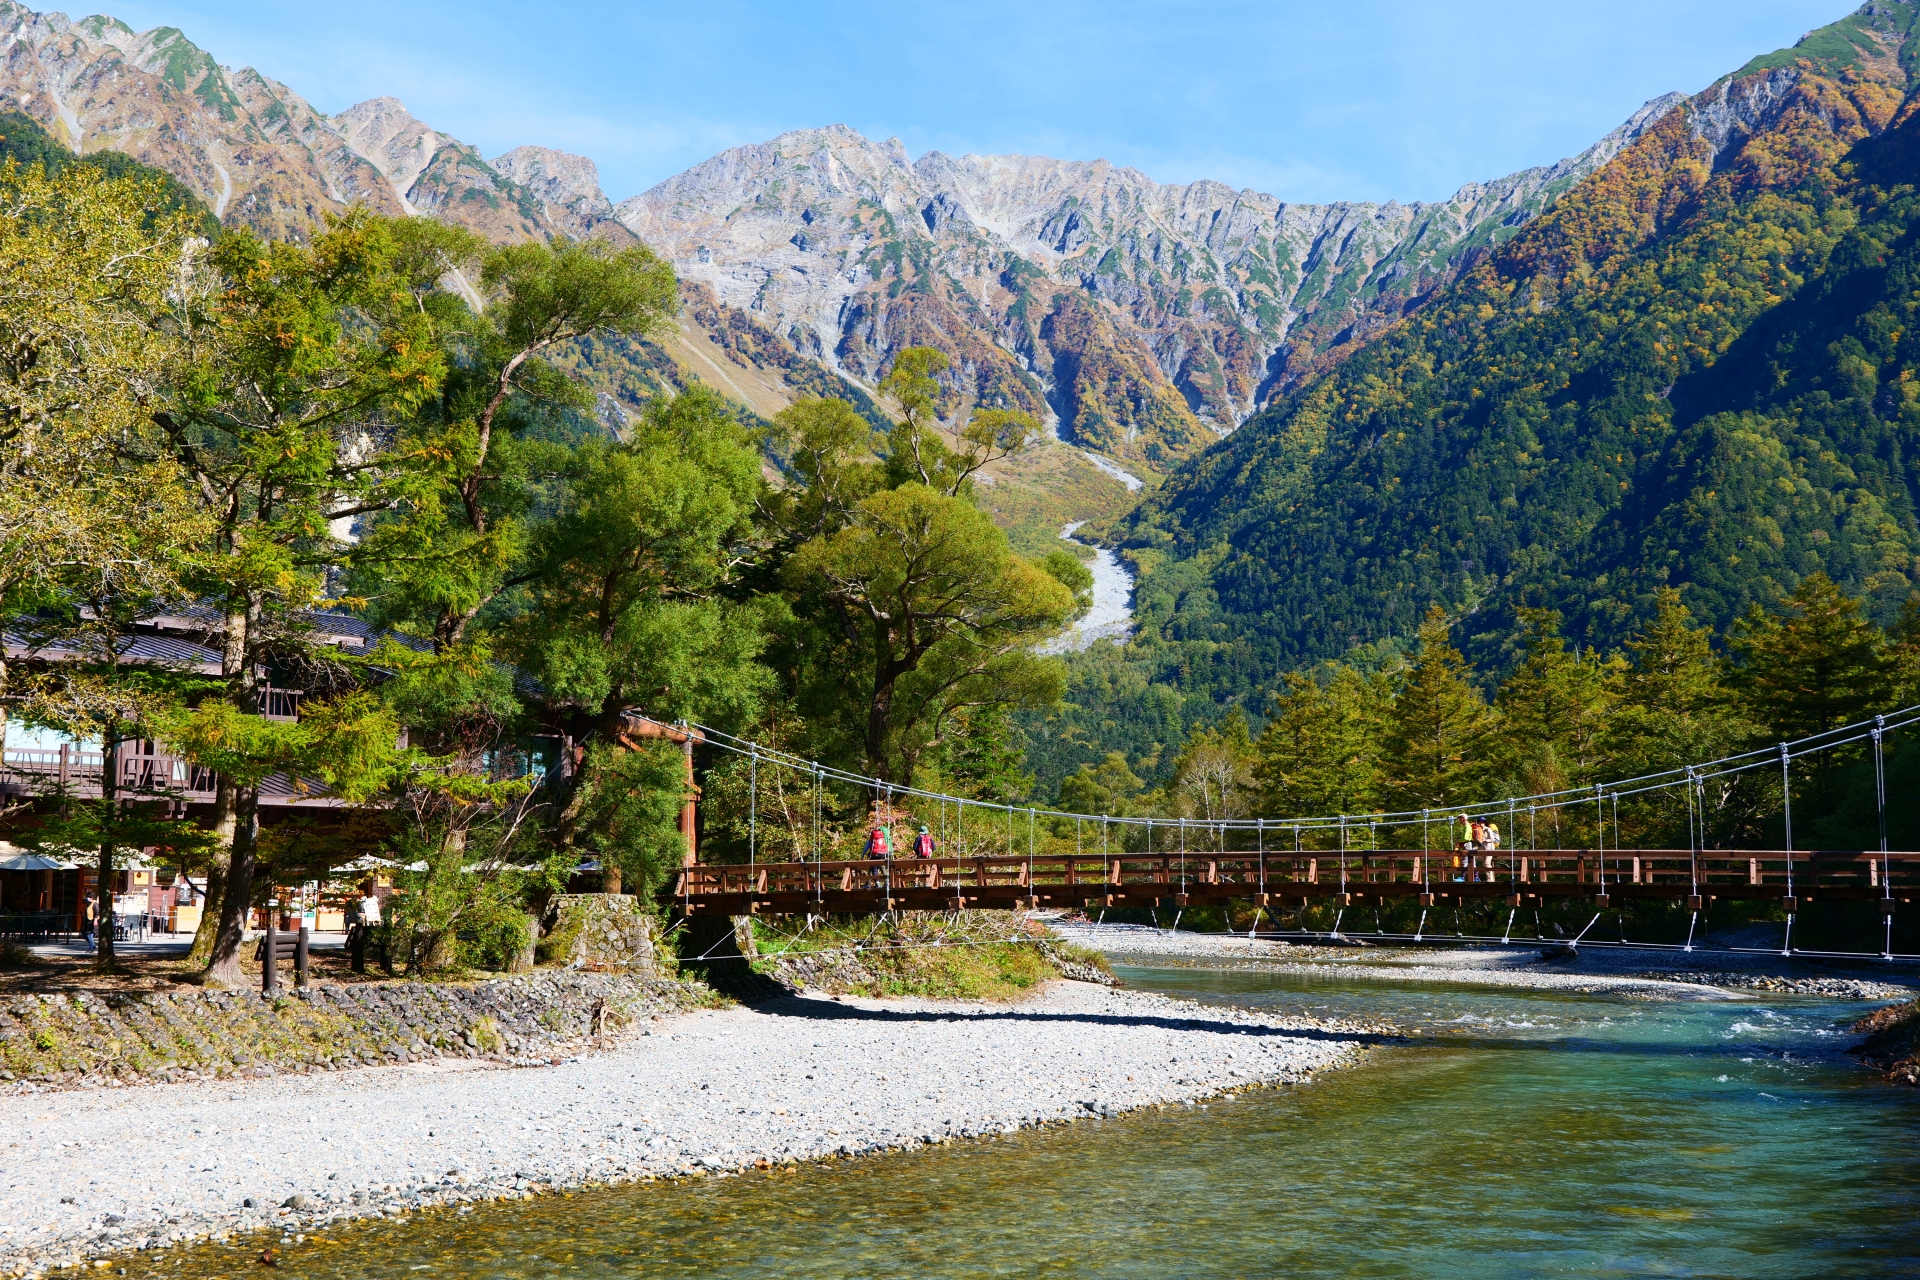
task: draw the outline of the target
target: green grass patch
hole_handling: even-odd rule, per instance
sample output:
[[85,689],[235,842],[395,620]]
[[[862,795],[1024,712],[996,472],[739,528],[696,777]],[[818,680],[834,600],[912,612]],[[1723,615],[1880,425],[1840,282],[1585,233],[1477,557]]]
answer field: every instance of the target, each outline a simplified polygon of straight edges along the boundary
[[756,920],[759,971],[831,993],[886,997],[910,996],[998,1001],[1016,1000],[1042,983],[1062,975],[1050,952],[1061,944],[1044,941],[1044,934],[1018,924],[1009,913],[967,912],[958,916],[912,913],[889,917],[833,917],[794,936]]

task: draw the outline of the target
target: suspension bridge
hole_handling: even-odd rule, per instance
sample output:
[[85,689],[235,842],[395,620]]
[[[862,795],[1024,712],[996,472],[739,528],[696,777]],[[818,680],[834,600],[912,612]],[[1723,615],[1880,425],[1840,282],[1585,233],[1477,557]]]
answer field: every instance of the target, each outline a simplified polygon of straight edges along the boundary
[[1423,906],[1487,899],[1517,907],[1556,901],[1587,901],[1603,909],[1626,900],[1677,900],[1698,911],[1715,898],[1776,902],[1789,912],[1810,901],[1878,901],[1889,909],[1920,894],[1920,852],[1637,850],[1627,854],[1589,849],[1536,849],[1498,855],[1411,849],[1318,853],[1021,854],[947,858],[691,865],[680,869],[673,894],[689,913],[784,914],[919,910],[1170,907],[1243,901],[1255,906],[1326,901],[1342,907],[1412,900]]
[[[1647,900],[1679,903],[1697,915],[1719,899],[1778,904],[1789,918],[1813,901],[1875,903],[1886,920],[1889,957],[1893,915],[1920,894],[1920,852],[1889,849],[1885,751],[1887,735],[1920,723],[1920,705],[1798,740],[1615,782],[1437,809],[1284,818],[1166,817],[1070,813],[920,790],[820,765],[709,727],[697,726],[707,744],[747,761],[747,861],[688,862],[678,869],[671,893],[683,916],[819,915],[907,910],[1172,908],[1243,903],[1260,910],[1322,903],[1341,908],[1413,902],[1424,909],[1490,901],[1513,909],[1583,902],[1601,911]],[[1871,759],[1879,840],[1875,849],[1796,848],[1792,837],[1796,763],[1852,747]],[[868,797],[875,826],[930,826],[934,856],[846,857],[845,837],[826,822],[831,790]],[[1771,792],[1785,846],[1777,849],[1712,848],[1713,819],[1737,789]],[[1687,848],[1622,848],[1620,809],[1661,801],[1689,830]],[[766,769],[779,772],[782,859],[766,859],[760,806]],[[1473,821],[1505,825],[1506,847],[1456,847],[1451,834]],[[1593,838],[1585,847],[1538,847],[1541,823],[1556,831],[1574,824]]]

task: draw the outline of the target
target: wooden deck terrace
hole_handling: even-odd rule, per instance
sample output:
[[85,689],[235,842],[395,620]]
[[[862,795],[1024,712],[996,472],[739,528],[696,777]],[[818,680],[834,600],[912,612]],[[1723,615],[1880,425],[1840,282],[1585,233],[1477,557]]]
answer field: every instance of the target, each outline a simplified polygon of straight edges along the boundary
[[862,913],[893,909],[922,910],[1176,906],[1242,901],[1266,907],[1329,900],[1340,906],[1408,899],[1424,904],[1492,899],[1520,906],[1565,899],[1604,907],[1628,900],[1677,900],[1696,910],[1716,898],[1780,902],[1789,911],[1808,901],[1883,901],[1889,910],[1920,895],[1920,853],[1849,850],[1735,851],[1544,849],[1493,853],[1399,850],[1357,852],[994,856],[883,861],[698,864],[680,867],[673,889],[677,904],[688,914]]

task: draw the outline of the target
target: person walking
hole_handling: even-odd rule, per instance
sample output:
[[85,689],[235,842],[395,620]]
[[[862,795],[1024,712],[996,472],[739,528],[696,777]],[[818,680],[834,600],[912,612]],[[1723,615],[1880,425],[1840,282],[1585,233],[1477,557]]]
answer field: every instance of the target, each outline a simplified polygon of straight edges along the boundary
[[869,860],[886,861],[891,859],[891,848],[889,835],[887,829],[883,824],[876,822],[870,831],[867,840],[866,851]]
[[929,829],[926,825],[921,825],[913,846],[913,853],[916,858],[934,858],[937,854],[937,847],[935,839],[931,835]]
[[368,880],[361,886],[362,896],[349,904],[349,924],[347,934],[347,942],[352,972],[362,974],[366,973],[366,954],[373,929],[381,920],[380,902],[374,891],[374,881]]
[[99,918],[98,898],[89,894],[86,900],[83,916],[83,938],[90,953],[98,950],[97,929]]
[[[350,939],[352,946],[352,967],[354,972],[364,974],[366,970],[366,955],[371,938],[383,922],[382,907],[374,879],[368,878],[361,886],[362,895],[358,903],[358,933]],[[383,943],[381,958],[384,971],[391,975],[392,969],[391,954]]]

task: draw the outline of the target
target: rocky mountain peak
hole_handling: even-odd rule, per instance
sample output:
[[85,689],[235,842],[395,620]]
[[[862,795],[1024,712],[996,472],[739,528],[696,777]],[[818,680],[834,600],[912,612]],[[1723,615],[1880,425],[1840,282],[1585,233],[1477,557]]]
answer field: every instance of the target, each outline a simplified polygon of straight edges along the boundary
[[611,218],[614,207],[601,188],[596,164],[586,157],[535,145],[521,145],[488,162],[498,174],[525,188],[544,205],[549,218],[575,235],[591,235],[595,227]]
[[330,124],[351,147],[385,176],[404,205],[407,193],[431,162],[441,140],[435,132],[416,119],[398,98],[385,96],[362,101],[331,119]]
[[585,202],[612,207],[601,188],[596,164],[590,158],[535,145],[523,145],[498,156],[489,162],[498,172],[528,188],[543,199],[558,203]]

